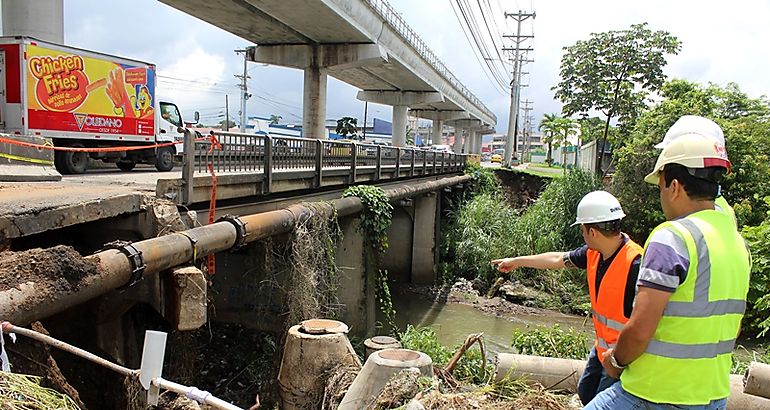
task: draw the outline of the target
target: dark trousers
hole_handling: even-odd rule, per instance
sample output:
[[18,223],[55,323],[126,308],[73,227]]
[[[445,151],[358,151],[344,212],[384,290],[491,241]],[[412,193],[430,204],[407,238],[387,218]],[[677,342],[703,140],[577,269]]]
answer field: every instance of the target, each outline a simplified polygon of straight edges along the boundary
[[609,377],[605,372],[599,358],[595,347],[593,347],[589,354],[586,366],[577,386],[578,394],[582,404],[585,406],[601,391],[609,387],[620,380]]

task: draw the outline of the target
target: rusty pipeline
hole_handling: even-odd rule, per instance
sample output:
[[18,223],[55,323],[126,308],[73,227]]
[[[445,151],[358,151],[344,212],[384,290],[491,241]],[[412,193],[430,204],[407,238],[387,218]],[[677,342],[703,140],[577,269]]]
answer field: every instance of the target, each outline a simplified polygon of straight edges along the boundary
[[[48,317],[107,293],[129,283],[136,268],[127,254],[115,249],[108,249],[86,257],[99,265],[99,274],[82,278],[76,290],[55,290],[42,297],[33,282],[22,283],[18,288],[13,288],[0,292],[0,319],[23,325]],[[131,245],[140,253],[144,266],[140,274],[146,276],[156,274],[164,270],[188,263],[206,255],[231,249],[237,244],[239,234],[236,225],[226,220],[184,231],[136,242]],[[311,217],[313,210],[299,203],[283,209],[238,217],[245,227],[244,243],[249,243],[292,231],[297,223]],[[385,191],[392,202],[470,181],[471,176],[463,175],[418,184],[413,186],[389,189]],[[340,217],[355,214],[364,209],[360,198],[348,197],[329,201]]]

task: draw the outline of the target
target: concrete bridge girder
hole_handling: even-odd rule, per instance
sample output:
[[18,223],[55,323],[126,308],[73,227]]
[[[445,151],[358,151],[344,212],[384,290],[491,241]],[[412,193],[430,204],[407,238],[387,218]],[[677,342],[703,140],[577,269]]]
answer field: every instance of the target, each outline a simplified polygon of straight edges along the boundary
[[329,67],[350,68],[382,63],[388,61],[387,52],[381,47],[375,44],[335,44],[307,45],[266,45],[250,48],[246,58],[250,61],[303,69],[304,73],[303,98],[303,137],[322,139],[325,135],[326,102]]
[[436,103],[441,103],[445,101],[443,94],[437,92],[409,91],[366,90],[358,92],[357,99],[364,101],[393,106],[393,113],[392,122],[393,126],[392,139],[393,146],[401,147],[406,145],[406,129],[407,123],[408,107],[416,105]]

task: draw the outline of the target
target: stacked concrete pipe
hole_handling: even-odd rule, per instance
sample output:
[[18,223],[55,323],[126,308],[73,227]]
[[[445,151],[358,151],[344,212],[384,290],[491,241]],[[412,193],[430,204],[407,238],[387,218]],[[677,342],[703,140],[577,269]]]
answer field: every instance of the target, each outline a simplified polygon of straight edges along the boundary
[[323,319],[311,319],[289,328],[278,376],[279,389],[283,410],[305,409],[311,408],[313,404],[320,396],[323,386],[318,383],[327,371],[337,366],[344,365],[360,367],[361,363],[346,335],[348,331],[348,326],[342,322]]
[[[533,384],[539,384],[547,388],[576,392],[577,383],[585,365],[585,361],[513,354],[500,353],[497,360],[496,381],[500,381],[506,377],[513,379],[522,379]],[[770,400],[744,393],[743,388],[743,378],[739,375],[730,375],[730,382],[731,393],[728,399],[727,410],[765,410],[770,409]]]
[[364,366],[356,377],[339,405],[338,410],[356,410],[370,408],[372,403],[382,391],[392,376],[404,370],[410,370],[415,371],[426,377],[433,377],[432,359],[424,353],[406,349],[386,349],[373,352],[367,360]]

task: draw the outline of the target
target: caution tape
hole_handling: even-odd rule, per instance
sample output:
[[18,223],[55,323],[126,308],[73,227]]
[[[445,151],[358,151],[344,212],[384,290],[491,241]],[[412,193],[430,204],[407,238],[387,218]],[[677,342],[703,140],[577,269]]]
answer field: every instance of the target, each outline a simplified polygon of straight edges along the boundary
[[12,160],[24,162],[34,163],[44,165],[54,165],[53,161],[46,160],[19,156],[11,154],[4,153],[0,153],[0,157]]
[[[179,141],[163,143],[158,143],[150,145],[111,147],[90,148],[68,147],[60,147],[54,146],[48,143],[44,144],[37,144],[15,140],[10,138],[0,137],[0,143],[6,143],[19,146],[40,149],[59,151],[76,152],[117,152],[141,150],[172,146],[176,145],[183,144],[183,141]],[[221,146],[214,136],[195,139],[195,142],[214,141],[221,147]]]
[[[208,223],[211,224],[215,222],[216,204],[216,196],[217,180],[212,161],[207,164],[212,180],[212,185],[209,208]],[[215,274],[216,269],[215,254],[213,252],[207,256],[207,270],[209,275]],[[210,134],[211,145],[209,149],[209,153],[213,153],[214,149],[222,149],[222,146],[214,134]]]

